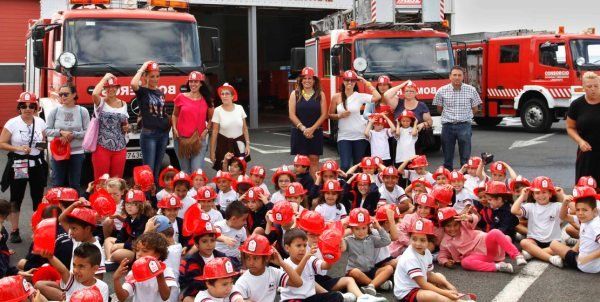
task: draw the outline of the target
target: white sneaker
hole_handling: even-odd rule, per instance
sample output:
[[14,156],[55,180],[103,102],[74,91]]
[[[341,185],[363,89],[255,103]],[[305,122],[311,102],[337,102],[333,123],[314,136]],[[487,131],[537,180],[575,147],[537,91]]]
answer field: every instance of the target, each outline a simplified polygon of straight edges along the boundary
[[519,266],[526,265],[527,263],[527,261],[526,261],[524,256],[522,255],[518,255],[517,257],[516,255],[515,261],[516,259],[516,264]]
[[372,284],[369,284],[369,285],[361,287],[361,289],[363,292],[363,293],[374,296],[378,293],[377,292],[375,288]]
[[549,258],[549,262],[553,265],[557,267],[562,268],[563,266],[563,261],[561,257],[557,255],[554,255]]
[[515,235],[515,239],[520,242],[523,238],[524,239],[526,238],[521,234],[517,232]]
[[386,302],[388,301],[387,298],[383,297],[378,297],[367,294],[365,294],[363,295],[357,299],[357,302]]
[[385,282],[381,284],[379,288],[382,290],[387,291],[391,290],[393,288],[393,284],[391,280],[389,280],[385,281]]
[[504,262],[503,262],[496,263],[496,269],[498,272],[513,273],[514,271],[512,264]]
[[565,244],[569,246],[574,246],[578,243],[578,239],[576,239],[571,237],[564,239]]
[[533,258],[531,254],[528,252],[524,250],[522,250],[521,255],[523,255],[523,256],[525,260],[529,260]]
[[342,295],[344,299],[343,301],[346,302],[353,302],[357,301],[357,297],[352,293],[348,292],[346,293],[342,293]]

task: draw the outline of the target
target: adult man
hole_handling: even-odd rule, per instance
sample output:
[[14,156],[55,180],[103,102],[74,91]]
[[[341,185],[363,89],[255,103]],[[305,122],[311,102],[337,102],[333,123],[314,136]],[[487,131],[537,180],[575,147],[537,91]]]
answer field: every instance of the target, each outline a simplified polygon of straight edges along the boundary
[[471,121],[481,102],[479,95],[474,87],[463,83],[464,75],[464,69],[459,66],[454,66],[451,70],[450,77],[451,83],[444,86],[439,89],[434,97],[433,104],[436,105],[438,112],[441,112],[442,132],[441,138],[442,142],[442,149],[444,156],[444,167],[453,171],[453,163],[455,143],[458,141],[460,161],[461,166],[467,162],[470,156],[471,150]]

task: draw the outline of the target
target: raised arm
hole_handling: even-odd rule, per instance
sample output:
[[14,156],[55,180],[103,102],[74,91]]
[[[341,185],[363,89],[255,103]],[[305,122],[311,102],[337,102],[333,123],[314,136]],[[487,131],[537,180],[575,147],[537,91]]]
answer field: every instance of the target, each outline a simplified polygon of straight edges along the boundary
[[370,132],[373,127],[373,119],[369,119],[369,121],[365,129],[364,133],[365,137],[369,140],[371,137]]
[[139,84],[142,76],[145,72],[150,61],[145,61],[140,68],[136,73],[132,79],[130,83],[130,85],[134,91],[138,91],[140,86]]
[[398,104],[399,99],[398,94],[401,89],[405,86],[407,85],[408,81],[406,81],[402,83],[389,89],[384,93],[384,97],[387,101],[387,104],[391,107],[392,111],[395,110]]
[[367,89],[371,94],[372,95],[371,102],[375,103],[380,101],[381,100],[381,96],[377,89],[368,81],[362,77],[358,75],[358,79],[362,81]]
[[529,188],[524,188],[521,192],[520,196],[516,199],[511,208],[511,212],[512,214],[520,217],[524,214],[521,208],[521,204],[528,198],[529,194]]
[[109,78],[114,78],[114,75],[110,74],[111,73],[106,73],[102,79],[96,84],[92,93],[92,97],[93,101],[96,106],[99,106],[101,99],[101,95],[103,88],[104,90],[104,85]]

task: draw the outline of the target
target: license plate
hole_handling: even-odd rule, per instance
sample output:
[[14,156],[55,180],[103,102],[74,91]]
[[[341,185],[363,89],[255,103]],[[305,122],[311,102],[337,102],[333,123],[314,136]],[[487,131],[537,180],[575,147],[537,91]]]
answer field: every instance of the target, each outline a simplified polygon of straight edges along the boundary
[[133,160],[142,159],[142,155],[141,151],[130,151],[132,152],[127,152],[126,157],[127,160]]

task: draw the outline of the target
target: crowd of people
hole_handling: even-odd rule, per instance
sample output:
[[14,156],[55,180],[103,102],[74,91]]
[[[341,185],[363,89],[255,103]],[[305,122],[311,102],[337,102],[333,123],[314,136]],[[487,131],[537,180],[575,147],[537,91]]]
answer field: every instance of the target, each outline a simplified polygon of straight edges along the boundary
[[[298,80],[298,88],[289,98],[294,161],[284,164],[271,175],[260,162],[248,167],[249,137],[243,109],[235,104],[237,91],[227,83],[217,89],[222,104],[215,109],[202,73],[193,72],[189,78],[190,92],[177,97],[175,113],[169,118],[164,111],[164,97],[155,89],[158,80],[157,67],[147,61],[138,72],[134,89],[142,103],[142,149],[145,165],[135,167],[132,181],[124,180],[118,167],[128,125],[123,103],[111,91],[118,80],[109,74],[96,86],[95,95],[104,88],[108,97],[95,99],[98,130],[97,160],[105,169],[85,191],[70,183],[70,177],[61,176],[79,162],[78,156],[72,157],[73,163],[51,164],[64,169],[53,172],[51,189],[35,188],[44,176],[43,142],[48,135],[70,146],[74,156],[87,147],[85,125],[94,123],[75,104],[74,88],[67,86],[59,92],[65,103],[45,122],[34,115],[38,105],[33,93],[21,93],[18,104],[19,116],[9,121],[0,136],[0,147],[10,151],[7,177],[11,191],[11,201],[0,200],[0,225],[8,218],[14,230],[10,236],[3,225],[0,236],[0,298],[9,301],[187,301],[274,301],[278,295],[281,301],[388,301],[377,293],[390,291],[398,301],[465,301],[477,299],[465,289],[457,289],[444,275],[434,271],[434,265],[471,271],[513,273],[515,268],[533,258],[586,273],[600,273],[600,221],[597,202],[598,186],[594,177],[581,176],[570,195],[544,175],[527,180],[505,161],[488,162],[480,157],[467,157],[458,169],[451,170],[441,166],[431,170],[426,156],[416,150],[420,133],[432,126],[430,113],[416,99],[417,86],[409,81],[392,88],[388,78],[379,78],[376,88],[352,71],[345,72],[343,90],[336,94],[329,109],[324,103],[324,96],[311,68],[303,70]],[[7,240],[17,244],[18,209],[29,182],[35,211],[31,219],[33,241],[27,255],[12,268]],[[328,160],[319,165],[323,139],[320,125],[328,116],[338,120],[340,161]],[[189,161],[179,170],[171,166],[161,169],[158,160],[167,124],[173,125],[175,137],[180,137],[177,155]],[[211,179],[193,158],[209,152],[217,174]],[[449,121],[451,134],[460,141],[462,126]],[[450,95],[437,98],[441,107],[453,105]],[[343,276],[327,275],[334,265],[343,268]],[[476,98],[460,105],[474,111]],[[357,82],[362,81],[368,93],[356,92]],[[466,94],[471,90],[459,87],[455,93]],[[104,275],[113,270],[111,281]]]

